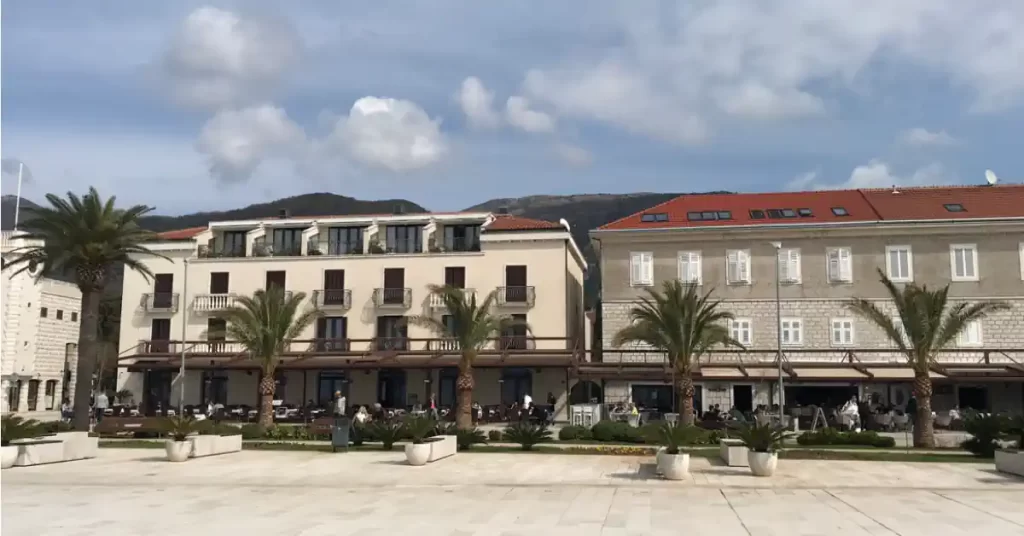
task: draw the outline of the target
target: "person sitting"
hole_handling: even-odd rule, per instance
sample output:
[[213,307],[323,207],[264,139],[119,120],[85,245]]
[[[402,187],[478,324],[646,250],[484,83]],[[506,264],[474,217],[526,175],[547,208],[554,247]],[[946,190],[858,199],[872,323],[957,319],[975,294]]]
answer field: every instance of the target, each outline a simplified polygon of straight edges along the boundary
[[367,411],[365,406],[360,405],[358,410],[355,415],[355,421],[360,424],[364,424],[370,419],[370,415]]

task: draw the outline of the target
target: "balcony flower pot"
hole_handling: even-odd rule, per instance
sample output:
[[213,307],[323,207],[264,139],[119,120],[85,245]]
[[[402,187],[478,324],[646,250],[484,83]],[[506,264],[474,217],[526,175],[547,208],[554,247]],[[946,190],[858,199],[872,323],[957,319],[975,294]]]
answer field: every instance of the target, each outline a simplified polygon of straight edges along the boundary
[[754,476],[763,477],[769,477],[773,476],[776,470],[778,461],[778,452],[762,452],[750,451],[748,454],[748,464]]
[[165,450],[168,461],[175,462],[183,462],[188,460],[192,452],[193,444],[191,440],[177,441],[170,439],[165,442]]
[[661,454],[658,464],[659,472],[668,480],[682,480],[686,478],[688,474],[689,464],[690,459],[689,454],[684,453],[670,454],[666,452]]
[[8,445],[6,446],[0,447],[0,466],[3,469],[7,469],[13,467],[19,453],[19,449],[17,445]]

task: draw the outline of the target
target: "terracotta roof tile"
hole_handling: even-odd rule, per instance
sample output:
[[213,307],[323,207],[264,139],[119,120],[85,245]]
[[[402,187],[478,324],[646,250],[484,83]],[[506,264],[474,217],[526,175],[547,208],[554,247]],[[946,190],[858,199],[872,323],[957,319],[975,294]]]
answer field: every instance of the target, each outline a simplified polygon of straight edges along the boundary
[[193,238],[195,236],[208,229],[207,225],[200,227],[195,227],[184,229],[161,232],[157,234],[158,238],[164,240],[181,240]]
[[[719,227],[746,225],[766,225],[839,222],[1024,217],[1024,185],[1000,185],[992,186],[928,187],[889,189],[841,190],[781,193],[684,195],[602,226],[597,230],[621,230],[663,228]],[[754,218],[751,211],[766,211],[770,209],[791,209],[782,216]],[[945,208],[945,204],[961,204],[965,211],[953,213]],[[693,217],[705,212],[714,214],[713,218]],[[832,208],[844,208],[845,215],[836,214]]]
[[565,230],[561,224],[554,222],[511,215],[496,215],[495,219],[484,229],[484,232],[503,231],[523,231],[546,230]]

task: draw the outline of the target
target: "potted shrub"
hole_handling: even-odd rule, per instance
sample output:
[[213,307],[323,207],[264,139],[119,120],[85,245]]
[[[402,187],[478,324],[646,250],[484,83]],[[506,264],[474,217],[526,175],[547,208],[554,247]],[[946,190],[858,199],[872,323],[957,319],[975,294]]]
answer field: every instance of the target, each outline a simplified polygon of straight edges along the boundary
[[737,433],[738,437],[748,449],[748,465],[755,476],[771,477],[777,468],[778,454],[787,435],[785,428],[770,424],[759,425],[755,422],[738,428]]
[[424,417],[411,417],[405,421],[404,425],[405,433],[409,438],[411,442],[405,446],[405,455],[409,464],[415,466],[421,466],[426,464],[430,460],[431,446],[426,440],[428,437],[432,436],[436,429],[436,422],[431,419]]
[[1013,474],[1024,477],[1024,416],[1018,416],[1006,419],[1004,423],[1006,434],[1006,438],[1015,442],[1010,448],[997,450],[994,454],[995,460],[995,464],[997,471]]
[[45,433],[38,421],[31,419],[25,419],[16,415],[5,415],[0,423],[0,452],[2,452],[2,459],[0,465],[4,470],[14,466],[19,453],[19,447],[11,442],[20,440],[36,438]]
[[999,441],[1004,437],[1008,427],[1007,419],[1002,416],[993,414],[985,415],[973,413],[967,415],[963,422],[965,431],[969,433],[971,437],[962,442],[961,446],[976,456],[983,458],[993,458],[1000,447]]
[[399,421],[395,420],[375,420],[366,428],[367,434],[377,441],[380,441],[384,450],[392,450],[395,443],[402,438],[405,431],[403,424]]
[[167,459],[172,462],[184,462],[189,458],[192,452],[192,443],[189,437],[198,431],[195,420],[190,417],[183,416],[167,417],[165,423],[165,431],[168,435],[168,439],[165,443],[165,448]]
[[487,444],[487,439],[483,431],[476,428],[471,429],[457,429],[454,434],[457,438],[457,449],[461,451],[470,450],[473,444]]
[[519,444],[522,450],[527,451],[532,450],[535,445],[551,441],[551,434],[546,425],[520,421],[507,427],[504,433],[505,440]]
[[656,456],[657,464],[657,472],[669,480],[682,480],[687,476],[689,465],[689,454],[683,452],[684,447],[696,443],[702,433],[696,426],[670,423],[666,422],[652,428],[649,433],[655,436],[656,440],[665,450],[660,450]]

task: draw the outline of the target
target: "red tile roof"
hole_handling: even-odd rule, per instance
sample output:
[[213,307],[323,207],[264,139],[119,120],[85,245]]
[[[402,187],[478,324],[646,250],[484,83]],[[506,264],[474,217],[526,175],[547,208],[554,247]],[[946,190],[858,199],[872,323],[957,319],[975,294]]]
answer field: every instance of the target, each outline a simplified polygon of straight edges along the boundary
[[180,240],[189,239],[208,229],[208,227],[204,226],[202,227],[195,227],[184,229],[161,232],[157,234],[158,238],[164,240]]
[[[599,227],[598,230],[618,230],[703,227],[722,227],[748,225],[808,224],[842,222],[902,220],[927,220],[1024,217],[1024,185],[999,185],[992,186],[930,187],[889,189],[812,191],[806,192],[737,194],[684,195]],[[780,218],[752,218],[749,211],[769,209],[810,209],[812,215]],[[728,211],[730,218],[695,222],[687,214],[695,212],[717,212]],[[964,212],[950,212],[943,205],[959,203],[964,207]],[[831,209],[842,207],[848,215],[839,217]],[[641,221],[645,214],[655,221]]]
[[496,215],[495,219],[484,229],[484,232],[503,231],[524,231],[547,230],[566,230],[561,224],[544,220],[534,219],[511,215]]

